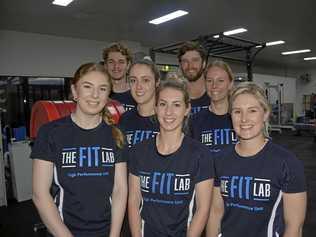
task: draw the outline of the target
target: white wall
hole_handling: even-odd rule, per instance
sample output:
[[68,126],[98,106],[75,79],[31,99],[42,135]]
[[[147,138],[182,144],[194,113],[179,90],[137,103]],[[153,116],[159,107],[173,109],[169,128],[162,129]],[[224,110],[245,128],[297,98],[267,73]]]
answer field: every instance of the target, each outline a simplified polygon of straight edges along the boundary
[[108,43],[99,41],[77,39],[47,35],[20,32],[10,31],[0,31],[0,75],[32,76],[63,77],[67,77],[72,76],[74,72],[82,63],[101,60],[102,50]]
[[[109,42],[96,41],[55,36],[21,32],[0,30],[0,75],[15,76],[67,77],[71,77],[78,66],[85,62],[101,60],[102,49],[107,46]],[[312,76],[312,80],[307,84],[295,79],[300,72],[295,71],[291,72],[287,69],[281,68],[264,68],[256,65],[254,68],[254,81],[264,85],[264,82],[270,82],[271,84],[284,83],[284,103],[294,103],[296,113],[302,113],[302,95],[307,94],[316,93],[316,71],[309,72]],[[133,53],[140,52],[144,52],[148,55],[148,48],[139,43],[125,40],[121,41],[129,47]],[[177,64],[177,57],[163,54],[156,54],[156,63]],[[231,63],[235,72],[246,72],[246,66]]]
[[283,84],[283,98],[282,102],[285,103],[295,103],[296,97],[295,99],[296,91],[296,78],[286,77],[276,76],[272,75],[254,74],[253,77],[253,81],[264,87],[266,82],[267,83],[271,84],[269,85],[274,85]]
[[297,88],[296,97],[297,103],[298,113],[303,113],[304,108],[303,105],[303,95],[316,94],[316,70],[311,70],[313,71],[303,72],[311,74],[311,80],[307,82],[299,79],[297,81]]

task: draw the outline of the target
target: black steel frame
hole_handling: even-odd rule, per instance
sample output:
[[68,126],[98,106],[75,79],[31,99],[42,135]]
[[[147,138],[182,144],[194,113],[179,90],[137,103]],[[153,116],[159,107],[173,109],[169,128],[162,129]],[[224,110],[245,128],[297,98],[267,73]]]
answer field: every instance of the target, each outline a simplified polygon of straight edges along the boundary
[[[252,69],[255,58],[260,51],[266,47],[266,43],[260,43],[251,41],[236,37],[224,35],[222,32],[218,34],[212,34],[199,36],[198,38],[191,40],[200,44],[206,49],[208,53],[208,57],[221,58],[227,60],[239,62],[246,64],[248,80],[252,82],[253,74]],[[155,57],[156,53],[168,54],[177,55],[179,48],[186,42],[184,41],[179,42],[150,49],[150,54],[151,58],[155,61]],[[238,52],[245,52],[244,58],[238,57],[229,56],[229,54],[235,53]]]

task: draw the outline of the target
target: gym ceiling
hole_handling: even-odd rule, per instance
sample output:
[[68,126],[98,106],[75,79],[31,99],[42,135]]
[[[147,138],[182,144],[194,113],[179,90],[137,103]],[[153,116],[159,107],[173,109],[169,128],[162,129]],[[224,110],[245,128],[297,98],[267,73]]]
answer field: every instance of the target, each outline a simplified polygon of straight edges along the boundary
[[[258,54],[255,62],[265,65],[279,66],[294,69],[311,69],[316,67],[316,60],[304,62],[303,57],[316,57],[316,0],[182,0],[161,0],[157,1],[151,0],[117,0],[113,1],[103,0],[76,0],[67,7],[55,6],[51,4],[52,0],[0,0],[0,30],[9,30],[45,34],[110,42],[120,40],[128,40],[140,42],[143,46],[154,47],[196,38],[201,35],[213,34],[242,27],[249,31],[234,36],[262,43],[279,40],[284,40],[286,44],[268,47]],[[175,20],[158,25],[149,24],[148,21],[178,9],[188,11],[189,14]],[[301,49],[312,49],[310,53],[282,56],[280,52]]]

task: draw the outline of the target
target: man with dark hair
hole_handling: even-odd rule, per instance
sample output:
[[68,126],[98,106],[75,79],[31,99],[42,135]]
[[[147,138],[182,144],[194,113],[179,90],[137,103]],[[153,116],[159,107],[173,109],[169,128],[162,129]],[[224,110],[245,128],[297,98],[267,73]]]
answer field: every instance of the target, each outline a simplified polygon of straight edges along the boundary
[[129,84],[127,80],[127,72],[132,60],[132,56],[128,48],[123,45],[124,44],[118,43],[113,43],[108,47],[103,50],[103,55],[104,65],[108,72],[111,78],[112,86],[112,92],[110,96],[111,98],[119,101],[123,105],[125,110],[129,110],[135,107],[136,104],[134,100],[131,95],[130,90]]
[[199,44],[195,42],[186,42],[180,47],[178,54],[178,58],[181,70],[183,75],[188,81],[188,91],[190,96],[191,102],[192,112],[193,114],[198,112],[202,109],[206,109],[210,104],[210,100],[206,93],[204,77],[203,72],[206,66],[207,60],[207,53],[205,49]]

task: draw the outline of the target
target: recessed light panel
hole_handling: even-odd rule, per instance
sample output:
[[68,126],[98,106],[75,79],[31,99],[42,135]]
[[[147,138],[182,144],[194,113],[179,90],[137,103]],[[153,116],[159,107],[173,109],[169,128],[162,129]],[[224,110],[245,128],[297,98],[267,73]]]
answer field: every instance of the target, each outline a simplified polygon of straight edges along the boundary
[[60,6],[67,6],[73,1],[75,0],[54,0],[52,3],[52,4]]
[[303,49],[303,50],[289,51],[280,53],[283,55],[288,55],[295,54],[304,53],[311,52],[311,50],[309,49]]
[[185,15],[189,13],[187,12],[182,10],[178,10],[173,12],[158,18],[154,19],[150,21],[149,22],[149,23],[157,25],[174,19]]
[[268,42],[267,41],[266,46],[271,46],[283,44],[286,42],[282,40],[278,40],[280,41],[276,41]]
[[308,57],[303,59],[306,61],[313,60],[316,60],[316,57]]

